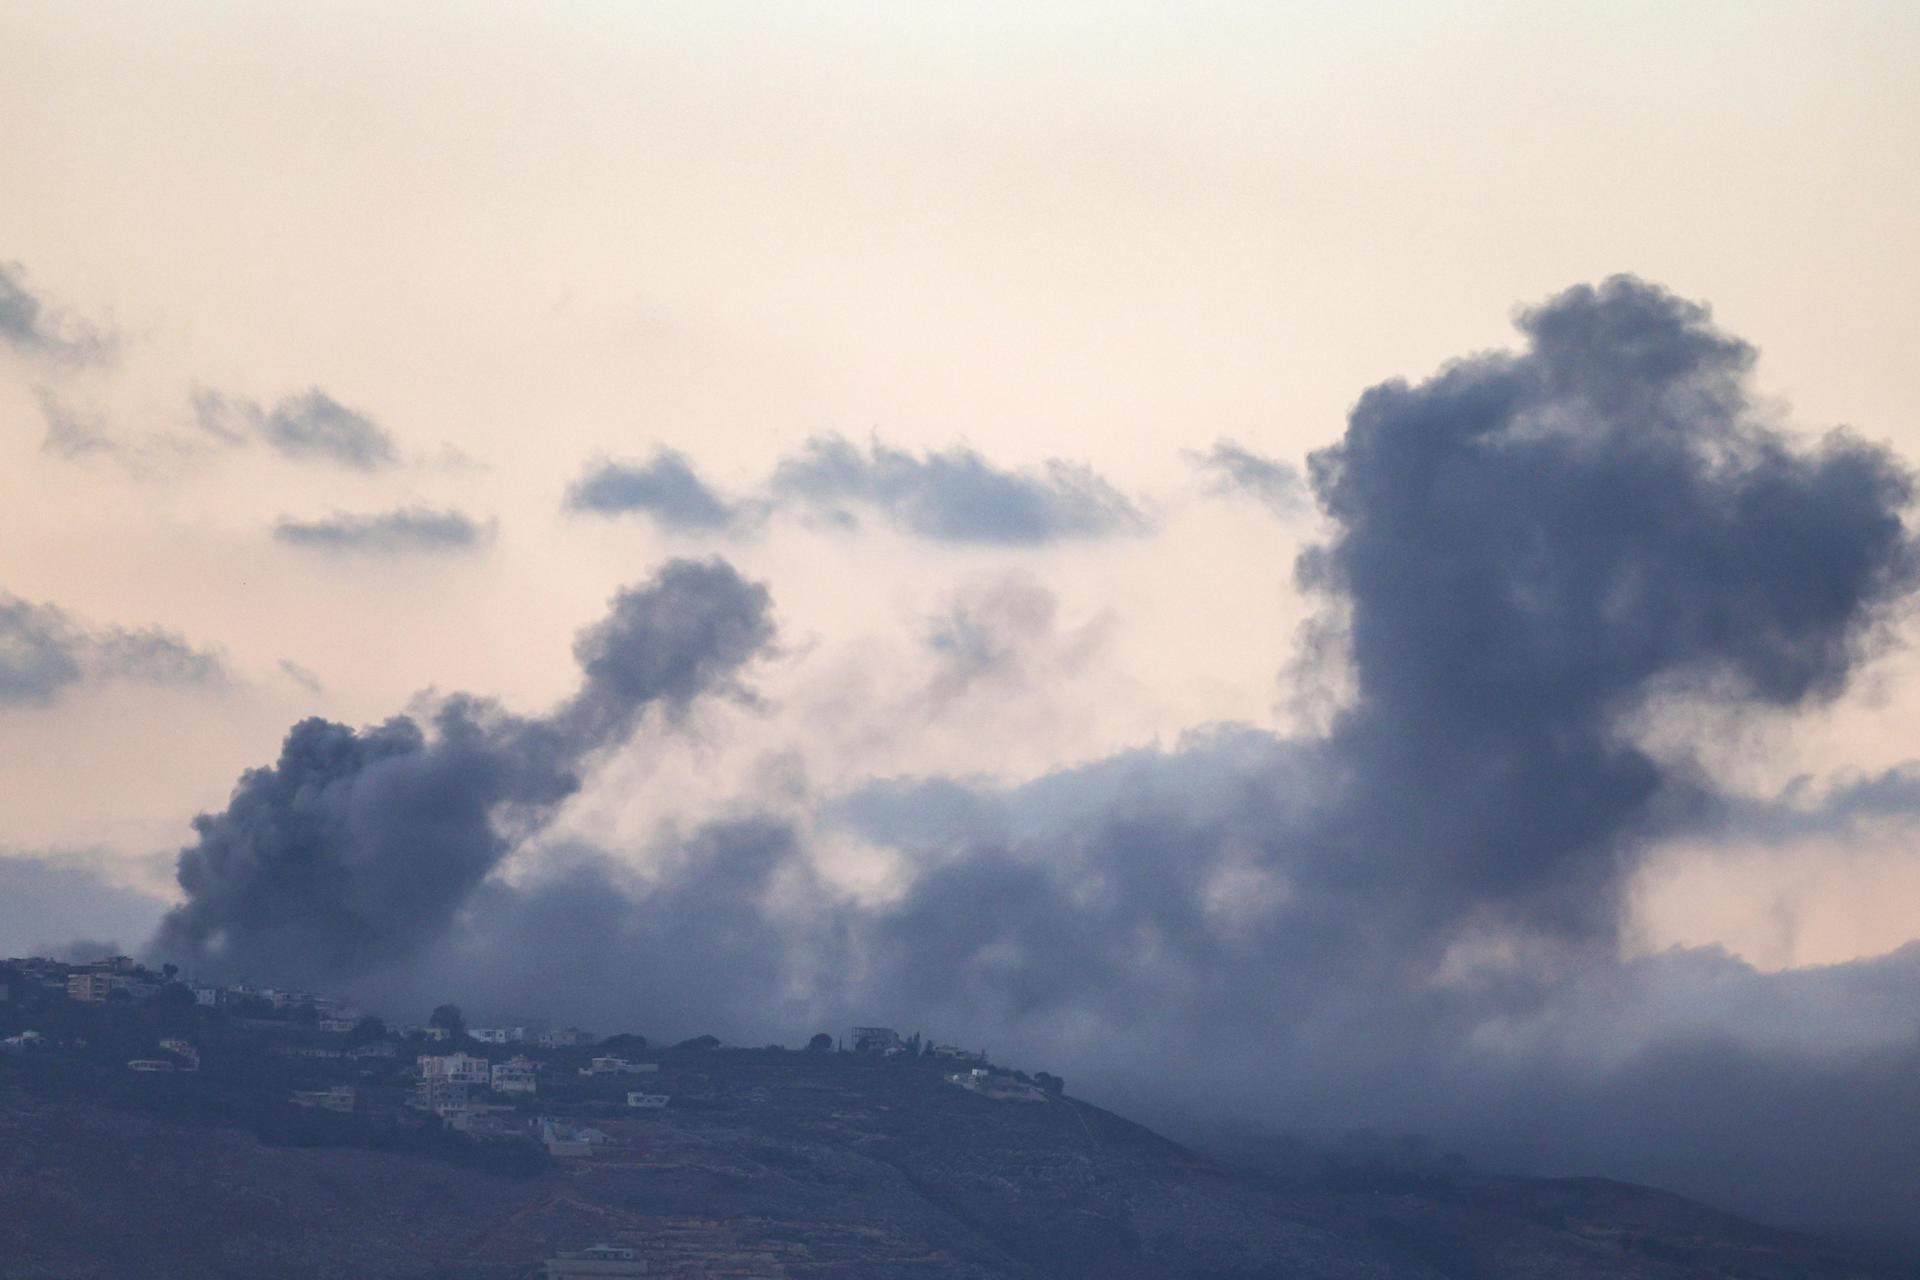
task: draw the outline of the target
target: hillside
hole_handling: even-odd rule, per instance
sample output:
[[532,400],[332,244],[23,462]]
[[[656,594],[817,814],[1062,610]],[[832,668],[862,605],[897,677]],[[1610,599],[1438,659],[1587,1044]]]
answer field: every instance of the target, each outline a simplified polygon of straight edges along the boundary
[[447,1151],[382,1149],[358,1128],[296,1130],[271,1145],[177,1096],[210,1088],[210,1078],[117,1078],[109,1093],[0,1055],[0,1278],[335,1277],[518,1280],[556,1250],[605,1240],[634,1246],[656,1276],[1100,1278],[1309,1276],[1438,1278],[1731,1276],[1804,1280],[1901,1275],[1808,1238],[1762,1229],[1668,1195],[1599,1181],[1528,1181],[1467,1175],[1268,1177],[1221,1167],[1113,1114],[1063,1095],[999,1101],[953,1085],[947,1064],[830,1053],[694,1048],[654,1055],[672,1106],[629,1110],[616,1083],[556,1072],[543,1106],[608,1135],[585,1156],[542,1157],[499,1173]]

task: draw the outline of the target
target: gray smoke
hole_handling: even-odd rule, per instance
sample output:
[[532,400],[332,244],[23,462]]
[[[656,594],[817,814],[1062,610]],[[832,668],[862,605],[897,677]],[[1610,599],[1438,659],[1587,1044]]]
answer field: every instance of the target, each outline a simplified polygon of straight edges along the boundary
[[1620,724],[1655,699],[1688,696],[1784,708],[1832,697],[1882,638],[1891,609],[1911,592],[1919,563],[1900,515],[1912,496],[1910,475],[1885,450],[1838,433],[1804,449],[1751,415],[1743,387],[1753,350],[1713,328],[1705,309],[1624,276],[1567,292],[1520,317],[1526,352],[1461,361],[1422,385],[1382,384],[1360,398],[1343,441],[1310,459],[1315,493],[1339,532],[1298,565],[1303,584],[1336,594],[1349,608],[1358,703],[1336,728],[1331,750],[1361,789],[1317,859],[1319,874],[1449,920],[1482,908],[1550,931],[1606,931],[1637,840],[1699,804],[1696,788],[1625,739]]
[[[642,849],[568,849],[511,885],[489,874],[513,836],[491,814],[551,809],[583,748],[619,741],[640,712],[727,687],[770,639],[764,596],[718,565],[676,567],[580,639],[581,696],[542,722],[459,720],[478,758],[441,762],[441,737],[312,729],[345,764],[288,763],[250,776],[181,862],[189,900],[162,935],[272,961],[318,953],[390,996],[573,1019],[668,1039],[708,1031],[758,1043],[869,1020],[922,1030],[1066,1075],[1071,1089],[1183,1131],[1413,1129],[1507,1168],[1638,1177],[1786,1221],[1910,1236],[1920,1145],[1918,951],[1826,970],[1767,976],[1712,950],[1621,960],[1622,892],[1656,840],[1879,812],[1913,813],[1911,773],[1764,803],[1723,794],[1698,764],[1644,747],[1635,730],[1678,705],[1788,711],[1834,698],[1877,649],[1917,583],[1908,473],[1886,450],[1840,434],[1804,443],[1763,419],[1747,400],[1752,349],[1714,327],[1705,309],[1625,276],[1564,293],[1521,315],[1522,350],[1461,360],[1422,383],[1387,382],[1362,395],[1340,441],[1311,458],[1312,489],[1333,531],[1295,567],[1347,634],[1353,696],[1324,736],[1292,738],[1230,725],[1002,788],[952,778],[882,779],[816,801],[806,821],[740,814]],[[856,501],[928,536],[1029,542],[1133,521],[1132,508],[1081,473],[1007,479],[965,454],[919,457],[825,441],[780,468],[776,489],[824,508]],[[880,902],[836,894],[814,872],[813,836],[853,834],[898,856],[901,888]],[[1042,597],[957,611],[936,642],[959,662],[992,670]],[[405,919],[405,963],[355,968]],[[323,796],[347,788],[317,817],[290,796]],[[344,909],[346,924],[309,930],[304,921]]]
[[277,764],[245,773],[225,811],[195,818],[198,841],[180,854],[178,879],[187,900],[167,916],[153,945],[159,953],[206,968],[297,982],[338,981],[402,962],[433,946],[519,837],[537,828],[577,786],[580,758],[629,731],[650,706],[679,715],[696,696],[736,691],[738,671],[772,640],[767,594],[721,563],[673,562],[647,584],[616,596],[610,618],[581,636],[582,688],[561,710],[546,718],[515,717],[484,701],[462,696],[444,701],[428,730],[406,716],[363,731],[319,719],[304,720],[290,731]]

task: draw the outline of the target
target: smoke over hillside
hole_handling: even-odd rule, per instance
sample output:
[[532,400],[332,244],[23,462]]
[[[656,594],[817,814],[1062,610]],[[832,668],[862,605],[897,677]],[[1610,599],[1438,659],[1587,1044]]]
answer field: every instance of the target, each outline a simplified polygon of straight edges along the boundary
[[[1753,349],[1715,328],[1704,308],[1628,277],[1568,291],[1521,315],[1522,350],[1462,359],[1421,384],[1383,383],[1362,395],[1340,441],[1311,458],[1311,484],[1332,534],[1294,567],[1346,629],[1354,695],[1325,736],[1294,739],[1229,727],[997,790],[947,778],[885,779],[813,802],[804,821],[740,796],[737,811],[650,850],[557,848],[511,881],[493,873],[580,785],[592,753],[621,743],[645,715],[732,693],[773,636],[768,593],[721,564],[672,564],[580,639],[581,693],[548,718],[518,718],[476,698],[448,700],[429,732],[405,718],[362,732],[318,721],[296,726],[277,765],[249,773],[179,862],[186,899],[155,940],[166,955],[401,999],[551,1011],[604,1027],[761,1040],[863,1019],[936,1030],[1066,1074],[1071,1088],[1183,1125],[1412,1129],[1518,1167],[1629,1175],[1821,1225],[1898,1230],[1920,1176],[1919,954],[1771,978],[1714,952],[1620,960],[1623,888],[1658,839],[1759,817],[1686,759],[1654,758],[1628,727],[1673,700],[1784,710],[1832,700],[1879,647],[1920,570],[1904,519],[1913,481],[1886,450],[1840,434],[1803,445],[1755,413],[1746,387]],[[842,832],[895,851],[907,872],[892,896],[856,901],[818,874],[816,844]]]

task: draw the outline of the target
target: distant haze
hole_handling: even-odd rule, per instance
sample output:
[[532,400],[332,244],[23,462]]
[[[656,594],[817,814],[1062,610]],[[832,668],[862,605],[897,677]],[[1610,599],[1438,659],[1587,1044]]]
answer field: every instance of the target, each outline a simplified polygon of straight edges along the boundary
[[1637,1178],[1795,1224],[1908,1238],[1920,1176],[1920,788],[1910,336],[1920,330],[1915,12],[1862,2],[1835,6],[1391,6],[903,11],[828,5],[807,18],[672,6],[574,11],[10,12],[0,29],[20,68],[0,86],[10,196],[0,220],[0,838],[0,951],[128,946],[199,972],[341,990],[403,1017],[452,999],[471,1013],[759,1044],[879,1022],[988,1050],[1176,1133],[1414,1131],[1495,1167]]

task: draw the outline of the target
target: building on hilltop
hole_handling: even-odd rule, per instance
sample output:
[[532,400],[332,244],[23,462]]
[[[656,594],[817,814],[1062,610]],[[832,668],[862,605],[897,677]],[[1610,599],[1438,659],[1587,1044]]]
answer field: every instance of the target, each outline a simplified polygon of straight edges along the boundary
[[887,1053],[903,1048],[902,1039],[894,1029],[886,1027],[865,1027],[855,1026],[853,1030],[853,1048],[855,1053]]
[[934,1045],[930,1051],[936,1058],[971,1063],[986,1063],[986,1057],[984,1052],[971,1051],[955,1045]]
[[71,974],[66,977],[66,987],[69,998],[80,1002],[95,1003],[104,1002],[116,985],[114,974],[107,972],[98,972],[89,970]]

